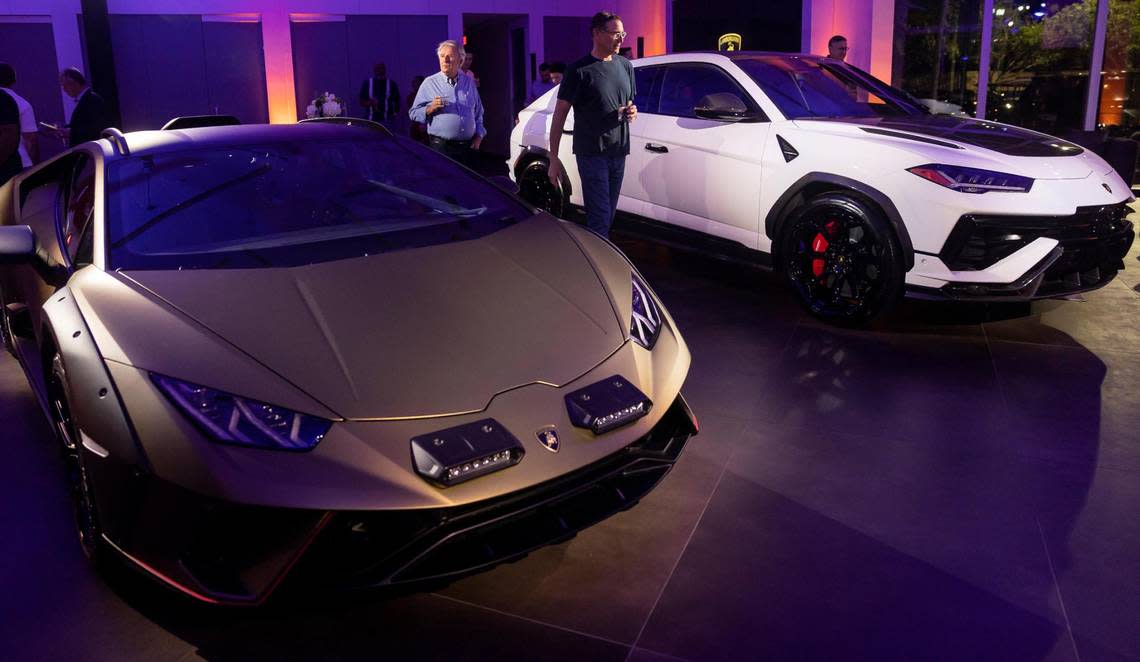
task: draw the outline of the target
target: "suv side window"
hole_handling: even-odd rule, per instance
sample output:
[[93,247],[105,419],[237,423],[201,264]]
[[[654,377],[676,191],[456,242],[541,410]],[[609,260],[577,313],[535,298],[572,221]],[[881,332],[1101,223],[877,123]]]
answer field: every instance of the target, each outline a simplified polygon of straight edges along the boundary
[[658,113],[657,107],[661,81],[665,70],[665,66],[648,66],[635,68],[635,83],[637,91],[633,100],[639,113]]
[[93,222],[96,193],[95,160],[89,155],[83,154],[72,171],[67,192],[67,202],[65,210],[60,219],[59,237],[73,266],[80,266],[91,262]]
[[722,70],[714,65],[702,63],[666,64],[666,70],[661,87],[658,112],[663,115],[682,117],[696,117],[693,111],[694,106],[706,95],[717,93],[732,93],[741,99],[751,111],[756,111],[756,105],[748,94]]

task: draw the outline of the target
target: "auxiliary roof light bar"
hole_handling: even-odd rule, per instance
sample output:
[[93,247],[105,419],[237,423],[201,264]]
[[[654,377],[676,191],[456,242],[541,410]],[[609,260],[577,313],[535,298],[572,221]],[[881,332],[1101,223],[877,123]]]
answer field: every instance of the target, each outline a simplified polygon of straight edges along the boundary
[[585,387],[567,395],[565,399],[570,420],[574,426],[591,430],[596,436],[633,422],[646,415],[652,407],[651,399],[618,374],[611,377]]
[[410,439],[414,467],[419,475],[429,481],[447,487],[518,464],[525,452],[520,442],[503,426],[493,419],[489,418],[423,435]]

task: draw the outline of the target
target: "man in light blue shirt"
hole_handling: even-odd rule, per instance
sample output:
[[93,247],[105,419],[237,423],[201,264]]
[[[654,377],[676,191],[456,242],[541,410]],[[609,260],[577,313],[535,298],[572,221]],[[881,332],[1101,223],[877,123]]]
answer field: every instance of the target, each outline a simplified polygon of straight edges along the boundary
[[414,121],[427,124],[428,143],[431,148],[469,167],[473,167],[473,150],[478,150],[486,131],[483,122],[484,109],[473,79],[460,73],[460,67],[465,55],[463,47],[451,39],[440,43],[437,50],[441,71],[427,78],[420,87],[408,115]]

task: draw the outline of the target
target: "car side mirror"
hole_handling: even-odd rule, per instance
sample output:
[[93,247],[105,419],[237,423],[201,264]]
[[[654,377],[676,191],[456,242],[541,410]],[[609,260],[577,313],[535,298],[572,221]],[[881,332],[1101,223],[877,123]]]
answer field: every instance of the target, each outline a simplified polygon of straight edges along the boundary
[[734,122],[759,119],[759,114],[751,111],[743,100],[734,93],[714,93],[701,98],[694,107],[693,111],[696,116],[705,119]]
[[518,195],[520,189],[517,183],[506,176],[502,175],[496,175],[488,178],[488,180],[497,187],[513,195]]
[[33,267],[41,278],[49,284],[57,287],[63,285],[67,279],[67,271],[63,266],[55,264],[42,249],[33,230],[27,225],[18,225],[14,226],[0,226],[0,264],[27,265]]
[[24,225],[6,226],[0,227],[0,261],[7,264],[13,264],[28,263],[37,256],[38,248],[36,237],[30,226]]

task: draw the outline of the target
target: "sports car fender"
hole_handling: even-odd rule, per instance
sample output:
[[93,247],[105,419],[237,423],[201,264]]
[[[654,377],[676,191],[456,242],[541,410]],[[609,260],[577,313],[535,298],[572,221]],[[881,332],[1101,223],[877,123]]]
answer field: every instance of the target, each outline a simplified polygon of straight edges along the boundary
[[[43,307],[45,340],[50,339],[61,358],[66,372],[73,415],[86,441],[96,445],[87,449],[101,455],[108,454],[130,465],[145,464],[145,455],[137,443],[127,420],[117,391],[99,351],[69,288],[64,287],[53,294]],[[50,366],[50,355],[44,359],[45,366]]]

